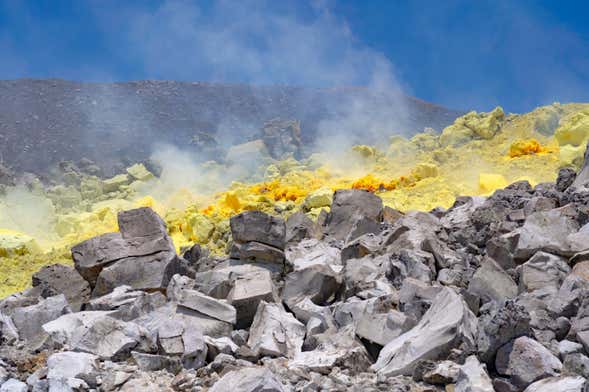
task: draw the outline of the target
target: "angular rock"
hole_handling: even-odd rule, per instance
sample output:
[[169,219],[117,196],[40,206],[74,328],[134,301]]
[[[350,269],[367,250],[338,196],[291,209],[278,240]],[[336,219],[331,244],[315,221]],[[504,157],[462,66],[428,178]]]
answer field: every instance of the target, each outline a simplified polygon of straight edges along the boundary
[[35,287],[39,286],[42,291],[41,295],[45,298],[61,294],[64,294],[69,304],[72,311],[79,311],[84,303],[90,299],[91,290],[90,286],[75,269],[69,266],[57,264],[44,267],[33,275],[31,284]]
[[272,302],[278,302],[277,292],[274,286],[270,272],[264,271],[258,273],[247,275],[234,281],[233,286],[227,297],[227,301],[236,309],[236,328],[248,328],[251,324],[253,320],[259,304],[261,301]]
[[123,285],[127,285],[135,289],[140,290],[153,291],[158,290],[164,292],[172,276],[176,274],[187,274],[186,263],[181,260],[174,252],[163,251],[161,252],[147,256],[131,257],[120,260],[113,264],[103,268],[98,277],[93,293],[93,297],[97,297],[109,293],[117,287]]
[[477,326],[476,318],[458,294],[448,288],[442,288],[430,308],[415,327],[388,343],[381,351],[377,361],[372,367],[377,372],[386,376],[411,375],[418,362],[424,360],[436,360],[447,354],[450,350],[462,344],[468,347],[474,347]]
[[556,189],[560,192],[564,192],[568,187],[572,185],[577,175],[574,169],[570,168],[561,168],[558,173],[556,181]]
[[381,297],[366,301],[369,303],[364,307],[363,313],[356,322],[356,334],[360,337],[379,345],[384,346],[397,337],[411,329],[414,325],[413,320],[409,318],[404,314],[394,309],[395,307],[391,297]]
[[290,306],[308,296],[314,304],[321,305],[328,304],[334,300],[341,287],[342,282],[338,275],[330,268],[324,265],[313,265],[305,269],[289,273],[286,277],[284,287],[282,294],[283,301]]
[[559,377],[550,377],[535,382],[527,387],[524,392],[557,392],[555,391],[564,392],[584,392],[586,389],[586,379],[582,377],[566,376],[561,376]]
[[148,293],[138,290],[134,290],[129,286],[119,286],[107,295],[93,299],[87,303],[84,309],[90,311],[95,310],[112,311],[109,316],[125,321],[131,321],[166,304],[166,298],[161,292]]
[[285,225],[285,243],[289,244],[292,243],[297,243],[307,238],[312,238],[316,236],[317,232],[316,227],[312,220],[302,211],[298,211],[287,218]]
[[263,368],[256,368],[252,367],[233,371],[227,373],[211,387],[210,392],[225,392],[229,391],[236,392],[285,392],[284,388],[280,382],[270,370]]
[[510,300],[500,304],[494,303],[488,305],[479,318],[477,340],[478,354],[480,359],[488,364],[493,364],[495,359],[495,355],[498,349],[513,339],[531,333],[530,323],[531,319],[529,314],[525,308],[514,301]]
[[350,242],[347,242],[341,253],[341,259],[344,264],[351,259],[356,259],[364,257],[368,255],[374,255],[382,250],[382,238],[370,232],[369,234],[363,235]]
[[159,237],[163,238],[167,237],[167,229],[165,223],[158,214],[154,212],[151,208],[145,207],[129,210],[119,212],[117,217],[119,230],[124,239],[134,239],[139,237],[143,237],[147,238],[152,237]]
[[498,350],[495,362],[495,366],[499,374],[509,376],[513,383],[520,388],[524,388],[535,381],[548,377],[556,376],[562,369],[562,364],[559,359],[552,354],[549,350],[536,341],[528,337],[522,336],[502,347]]
[[518,260],[525,261],[538,251],[543,251],[558,255],[570,257],[575,253],[572,249],[567,237],[571,234],[575,233],[579,230],[579,226],[574,217],[578,214],[571,206],[564,206],[553,210],[536,212],[527,217],[523,226],[518,230],[519,234],[519,239],[515,250],[514,257]]
[[207,335],[213,337],[229,336],[233,328],[231,324],[211,317],[197,311],[181,306],[174,302],[170,302],[165,305],[133,321],[149,330],[152,334],[161,333],[161,328],[170,329],[170,323],[176,324],[179,331],[178,336],[184,331],[195,331],[203,335]]
[[[217,266],[213,270],[197,273],[194,278],[194,288],[201,292],[214,298],[223,299],[227,298],[235,280],[241,278],[262,273],[268,272],[266,265],[230,261]],[[271,268],[270,272],[274,272]]]
[[478,296],[484,301],[499,301],[516,297],[518,293],[518,289],[516,284],[510,276],[491,258],[484,258],[482,265],[475,273],[471,279],[468,287],[468,291]]
[[92,354],[77,352],[66,352],[52,354],[47,360],[47,367],[48,371],[47,376],[50,390],[69,390],[68,387],[76,383],[80,380],[84,382],[91,388],[95,388],[97,383],[97,377],[99,373],[99,358]]
[[176,302],[181,306],[198,312],[211,318],[231,324],[236,324],[236,311],[233,306],[223,301],[204,295],[196,290],[188,289],[179,289],[174,292],[173,297],[169,298]]
[[207,346],[207,361],[211,362],[220,354],[235,355],[239,348],[229,337],[213,338],[206,336],[205,335],[204,339]]
[[0,386],[0,392],[26,392],[28,391],[28,387],[25,383],[13,378],[8,380]]
[[481,364],[475,356],[469,356],[466,360],[462,367],[461,365],[454,391],[457,392],[495,392],[491,379],[487,373],[485,366]]
[[234,259],[273,263],[281,266],[282,268],[285,258],[284,251],[280,249],[260,242],[251,241],[246,243],[233,242],[231,250],[230,257]]
[[280,304],[271,304],[261,300],[259,305],[252,324],[248,340],[248,344],[251,349],[260,356],[284,356],[292,359],[296,353],[301,351],[302,346],[306,331],[305,326],[297,320],[289,313],[284,310]]
[[306,239],[295,245],[289,246],[285,252],[287,263],[291,266],[293,270],[300,270],[308,267],[312,265],[329,265],[335,272],[339,272],[343,267],[341,260],[341,251],[337,248],[315,239]]
[[538,252],[531,258],[522,265],[519,284],[521,291],[532,291],[550,286],[556,288],[560,287],[564,279],[570,272],[570,268],[567,263],[566,259],[544,252]]
[[133,359],[139,368],[144,371],[151,371],[166,370],[173,374],[179,373],[182,368],[182,364],[179,358],[175,357],[171,357],[160,355],[137,352],[133,351],[131,355]]
[[119,233],[110,233],[90,239],[72,247],[72,256],[77,270],[90,284],[94,289],[93,296],[103,295],[111,291],[116,287],[126,284],[136,289],[153,290],[163,290],[174,273],[188,273],[187,263],[176,256],[174,245],[166,230],[165,223],[154,211],[148,208],[140,208],[132,210],[123,211],[118,214]]
[[231,232],[235,243],[257,242],[271,246],[278,249],[283,250],[285,246],[285,223],[283,219],[266,214],[260,211],[246,211],[234,216],[230,219]]
[[563,363],[563,372],[570,374],[576,374],[582,376],[586,378],[589,377],[589,358],[581,353],[573,353],[565,356]]
[[62,294],[44,299],[37,304],[15,309],[12,315],[12,320],[18,332],[20,339],[25,341],[28,347],[32,349],[40,348],[44,343],[48,337],[42,326],[46,323],[56,319],[65,314],[70,313],[69,305],[64,295]]
[[327,219],[325,233],[338,240],[345,240],[356,223],[364,217],[376,222],[381,222],[383,208],[382,201],[379,197],[367,191],[351,189],[352,190],[337,190],[334,194],[330,212]]
[[317,340],[317,347],[311,351],[305,351],[296,353],[294,359],[289,360],[288,364],[289,368],[303,368],[306,372],[311,371],[323,374],[329,374],[336,367],[345,368],[351,374],[356,374],[361,372],[365,372],[370,368],[371,361],[365,347],[355,338],[353,326],[348,326],[336,332],[330,331],[314,336]]
[[43,329],[49,334],[54,342],[68,347],[72,350],[94,354],[103,359],[124,359],[129,355],[131,350],[141,348],[147,350],[155,349],[154,337],[146,330],[133,322],[126,322],[110,317],[107,312],[97,311],[87,311],[89,312],[70,313],[43,325]]
[[435,268],[435,261],[434,257],[431,253],[419,250],[402,250],[399,254],[391,258],[390,270],[389,275],[396,287],[400,287],[405,280],[405,279],[410,278],[416,279],[425,283],[430,283],[434,278]]

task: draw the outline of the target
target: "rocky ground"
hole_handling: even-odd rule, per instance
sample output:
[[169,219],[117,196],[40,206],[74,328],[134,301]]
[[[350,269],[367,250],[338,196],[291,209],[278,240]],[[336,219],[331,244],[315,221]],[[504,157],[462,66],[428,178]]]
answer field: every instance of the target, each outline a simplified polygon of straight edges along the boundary
[[380,198],[365,190],[339,190],[334,193],[331,209],[314,222],[301,212],[293,214],[286,221],[259,211],[246,211],[230,218],[232,245],[229,258],[212,257],[198,245],[178,256],[162,219],[148,207],[118,213],[118,232],[101,235],[71,248],[75,267],[52,265],[35,273],[32,288],[0,300],[0,391],[230,391],[234,392],[323,391],[524,391],[528,392],[585,391],[589,386],[589,154],[584,163],[579,173],[562,168],[555,183],[542,183],[533,187],[521,180],[487,197],[461,197],[450,209],[403,213],[384,206]]
[[[140,81],[120,83],[83,83],[54,79],[41,80],[21,79],[0,81],[0,164],[9,165],[18,173],[25,171],[42,174],[63,160],[78,161],[84,157],[94,161],[110,175],[126,165],[149,158],[153,151],[155,143],[165,143],[202,153],[201,142],[211,139],[222,146],[243,143],[267,122],[276,118],[300,120],[303,140],[307,146],[312,144],[320,121],[350,117],[349,113],[354,109],[357,116],[374,117],[374,107],[384,113],[401,104],[390,97],[360,88],[316,89],[282,86],[258,86],[176,82],[172,81]],[[431,127],[440,131],[463,113],[438,106],[408,96],[403,98],[403,126],[397,132],[412,134],[423,131],[424,127]]]

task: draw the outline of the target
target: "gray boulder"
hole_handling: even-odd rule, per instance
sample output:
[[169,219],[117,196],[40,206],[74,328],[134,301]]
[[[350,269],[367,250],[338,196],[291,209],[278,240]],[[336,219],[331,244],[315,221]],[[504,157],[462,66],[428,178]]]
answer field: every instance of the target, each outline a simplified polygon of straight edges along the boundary
[[210,392],[225,392],[229,391],[236,392],[285,392],[284,388],[276,376],[269,370],[264,368],[250,367],[232,371],[227,373],[211,387]]
[[282,268],[284,263],[285,256],[283,250],[260,242],[251,241],[246,243],[233,242],[230,253],[230,257],[234,259],[245,260],[250,260],[260,262],[264,262],[276,264]]
[[41,301],[37,304],[15,309],[12,315],[13,326],[17,329],[20,339],[24,341],[30,349],[38,349],[44,344],[48,337],[42,326],[46,323],[59,318],[65,314],[70,313],[69,305],[64,295],[61,294],[56,296],[45,299]]
[[305,325],[300,322],[289,313],[284,310],[280,304],[272,304],[261,300],[256,313],[250,331],[248,341],[248,345],[254,352],[260,356],[284,356],[292,359],[296,353],[301,351],[302,346],[306,331]]
[[495,367],[498,373],[505,376],[509,376],[515,386],[524,388],[535,381],[545,378],[558,375],[562,369],[562,364],[559,359],[552,354],[549,350],[536,341],[528,337],[522,336],[502,347],[498,350],[495,362]]
[[130,321],[154,310],[166,304],[166,298],[162,293],[158,292],[148,293],[144,291],[134,290],[129,286],[119,286],[108,294],[91,300],[86,304],[85,309],[89,311],[96,310],[111,311],[109,316],[125,321]]
[[341,260],[341,250],[322,241],[315,239],[305,239],[297,244],[289,246],[285,251],[286,261],[295,271],[303,269],[313,265],[326,265],[333,269],[335,272],[339,272],[343,267]]
[[381,221],[383,208],[382,201],[379,197],[367,191],[351,189],[352,190],[337,190],[334,194],[330,212],[327,218],[325,233],[330,236],[338,240],[345,240],[356,223],[364,218],[377,222]]
[[368,300],[361,315],[356,319],[356,334],[360,337],[379,345],[384,346],[397,337],[411,329],[415,324],[413,320],[397,310],[392,296],[386,296]]
[[285,225],[285,243],[289,244],[293,243],[297,243],[305,239],[317,236],[317,230],[313,221],[302,211],[298,211],[287,218]]
[[260,211],[245,211],[230,218],[230,224],[233,241],[237,243],[257,242],[271,246],[278,249],[283,250],[285,246],[285,231],[286,229],[284,220],[280,218],[272,216]]
[[524,264],[521,268],[519,285],[521,291],[532,291],[550,286],[558,289],[567,275],[569,274],[571,270],[567,263],[567,259],[545,252],[538,252]]
[[32,283],[33,287],[40,287],[42,292],[41,295],[45,298],[61,294],[64,294],[69,304],[72,311],[79,311],[84,303],[90,299],[91,290],[90,286],[74,268],[69,266],[58,264],[48,266],[44,267],[34,274],[32,278]]
[[99,358],[92,354],[68,351],[52,354],[47,360],[47,377],[51,391],[72,390],[71,386],[85,383],[87,387],[95,388],[97,384],[97,377],[99,373]]
[[246,275],[233,281],[233,286],[227,297],[227,301],[236,309],[236,328],[248,328],[251,324],[253,320],[259,304],[261,301],[272,302],[278,302],[278,295],[269,271],[259,271],[261,272]]
[[459,295],[449,288],[442,288],[432,303],[430,308],[415,327],[388,343],[381,351],[376,362],[371,368],[380,374],[388,376],[405,375],[411,375],[416,366],[420,361],[438,359],[447,354],[451,349],[462,345],[473,348],[475,343],[477,320]]
[[168,299],[175,301],[178,305],[200,313],[211,318],[231,324],[236,324],[236,311],[234,307],[226,302],[206,295],[196,290],[183,287],[176,281],[182,281],[184,277],[175,274],[171,281],[168,290]]
[[579,376],[561,376],[559,377],[550,377],[535,382],[527,387],[524,392],[584,392],[586,389],[586,379]]
[[119,260],[115,263],[102,269],[96,283],[93,293],[94,297],[105,295],[121,285],[128,285],[134,289],[150,291],[159,290],[164,292],[172,276],[176,274],[186,274],[186,264],[176,255],[175,251],[163,251],[152,255],[144,256],[131,257]]
[[516,260],[524,261],[528,259],[534,254],[539,251],[543,251],[559,255],[570,257],[575,253],[572,249],[568,237],[569,235],[575,233],[579,230],[579,226],[575,218],[578,213],[574,208],[569,205],[552,210],[536,212],[527,217],[522,227],[518,229],[519,237],[515,250],[514,256]]
[[454,392],[495,392],[491,379],[488,374],[484,365],[481,364],[475,356],[469,356],[461,367],[459,372],[454,390]]
[[71,350],[93,354],[103,359],[116,360],[127,358],[132,349],[155,350],[155,339],[147,330],[132,322],[126,322],[110,317],[108,312],[98,311],[87,311],[89,312],[70,313],[43,325],[43,329],[49,334],[54,342],[66,346]]
[[289,307],[307,296],[313,303],[319,305],[324,305],[334,301],[338,292],[342,285],[341,279],[330,267],[323,265],[313,265],[307,268],[289,273],[286,277],[282,294],[283,300]]
[[72,256],[77,270],[93,287],[100,272],[105,266],[117,261],[128,258],[155,255],[160,252],[175,253],[174,245],[166,230],[165,223],[154,211],[148,208],[140,208],[132,210],[123,211],[118,214],[119,233],[110,233],[95,237],[72,247]]
[[0,387],[0,392],[27,392],[28,388],[27,384],[16,379],[12,378],[3,383]]
[[471,279],[468,288],[470,292],[480,297],[484,302],[493,301],[501,301],[507,299],[516,297],[518,293],[517,285],[509,275],[491,258],[485,258],[482,263],[481,267],[477,269],[474,275]]
[[353,375],[358,373],[365,372],[369,369],[371,362],[369,355],[362,343],[358,341],[354,334],[354,328],[350,325],[335,332],[330,331],[314,336],[317,341],[317,347],[311,351],[296,352],[294,359],[288,360],[288,369],[295,369],[299,368],[306,372],[312,371],[322,374],[329,374],[337,367],[346,369],[348,373]]
[[160,370],[166,370],[172,374],[176,374],[180,372],[182,368],[182,364],[179,357],[170,357],[162,355],[152,354],[137,352],[134,351],[130,354],[140,370],[153,372]]
[[531,333],[531,329],[530,325],[531,319],[529,314],[525,308],[512,300],[501,303],[492,303],[482,309],[478,324],[477,345],[479,358],[488,364],[493,364],[497,350],[504,345],[513,339]]

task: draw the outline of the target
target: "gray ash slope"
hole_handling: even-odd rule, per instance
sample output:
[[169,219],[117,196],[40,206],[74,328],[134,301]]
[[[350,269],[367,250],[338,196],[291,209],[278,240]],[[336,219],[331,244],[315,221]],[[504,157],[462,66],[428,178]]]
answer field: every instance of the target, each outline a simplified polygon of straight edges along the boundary
[[[220,142],[244,142],[268,120],[276,118],[300,120],[303,143],[311,144],[320,121],[345,116],[346,102],[363,99],[365,111],[392,106],[396,103],[391,97],[375,94],[361,88],[335,89],[311,89],[298,87],[233,85],[163,81],[142,81],[118,83],[83,83],[54,79],[43,80],[20,79],[0,81],[0,161],[18,171],[42,172],[62,160],[91,159],[109,171],[116,168],[117,164],[144,160],[151,154],[154,141],[185,147],[198,132],[214,134],[221,128],[226,130],[222,138],[230,134],[234,140]],[[440,130],[451,123],[461,112],[447,109],[407,96],[403,132],[414,133],[429,127]]]

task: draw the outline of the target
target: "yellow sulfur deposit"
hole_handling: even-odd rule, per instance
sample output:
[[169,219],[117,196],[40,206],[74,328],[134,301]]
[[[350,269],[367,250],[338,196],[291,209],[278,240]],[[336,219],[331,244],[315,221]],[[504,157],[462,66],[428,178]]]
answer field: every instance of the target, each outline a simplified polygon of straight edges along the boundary
[[[57,262],[70,263],[69,249],[74,244],[96,235],[117,230],[116,215],[118,211],[148,205],[164,218],[178,251],[197,242],[207,246],[214,254],[225,254],[230,236],[229,217],[244,210],[260,210],[285,217],[302,210],[314,220],[322,209],[329,210],[334,189],[347,188],[364,189],[378,194],[386,205],[399,210],[430,210],[436,207],[450,207],[459,195],[486,195],[517,180],[526,179],[533,184],[554,180],[560,167],[580,165],[589,135],[589,104],[553,104],[522,115],[507,114],[499,107],[488,113],[470,112],[445,129],[437,132],[430,129],[410,137],[391,135],[388,145],[356,146],[336,157],[317,153],[299,161],[294,159],[272,160],[262,144],[254,141],[229,150],[228,161],[239,162],[248,157],[247,164],[238,170],[210,161],[196,168],[176,166],[158,179],[141,164],[133,165],[124,173],[105,180],[90,176],[44,190],[38,186],[29,197],[20,190],[0,202],[0,298],[30,284],[30,275],[41,266]],[[196,183],[173,182],[173,177],[204,179]],[[20,222],[19,217],[26,211],[35,211]],[[33,218],[35,225],[22,224]]]

